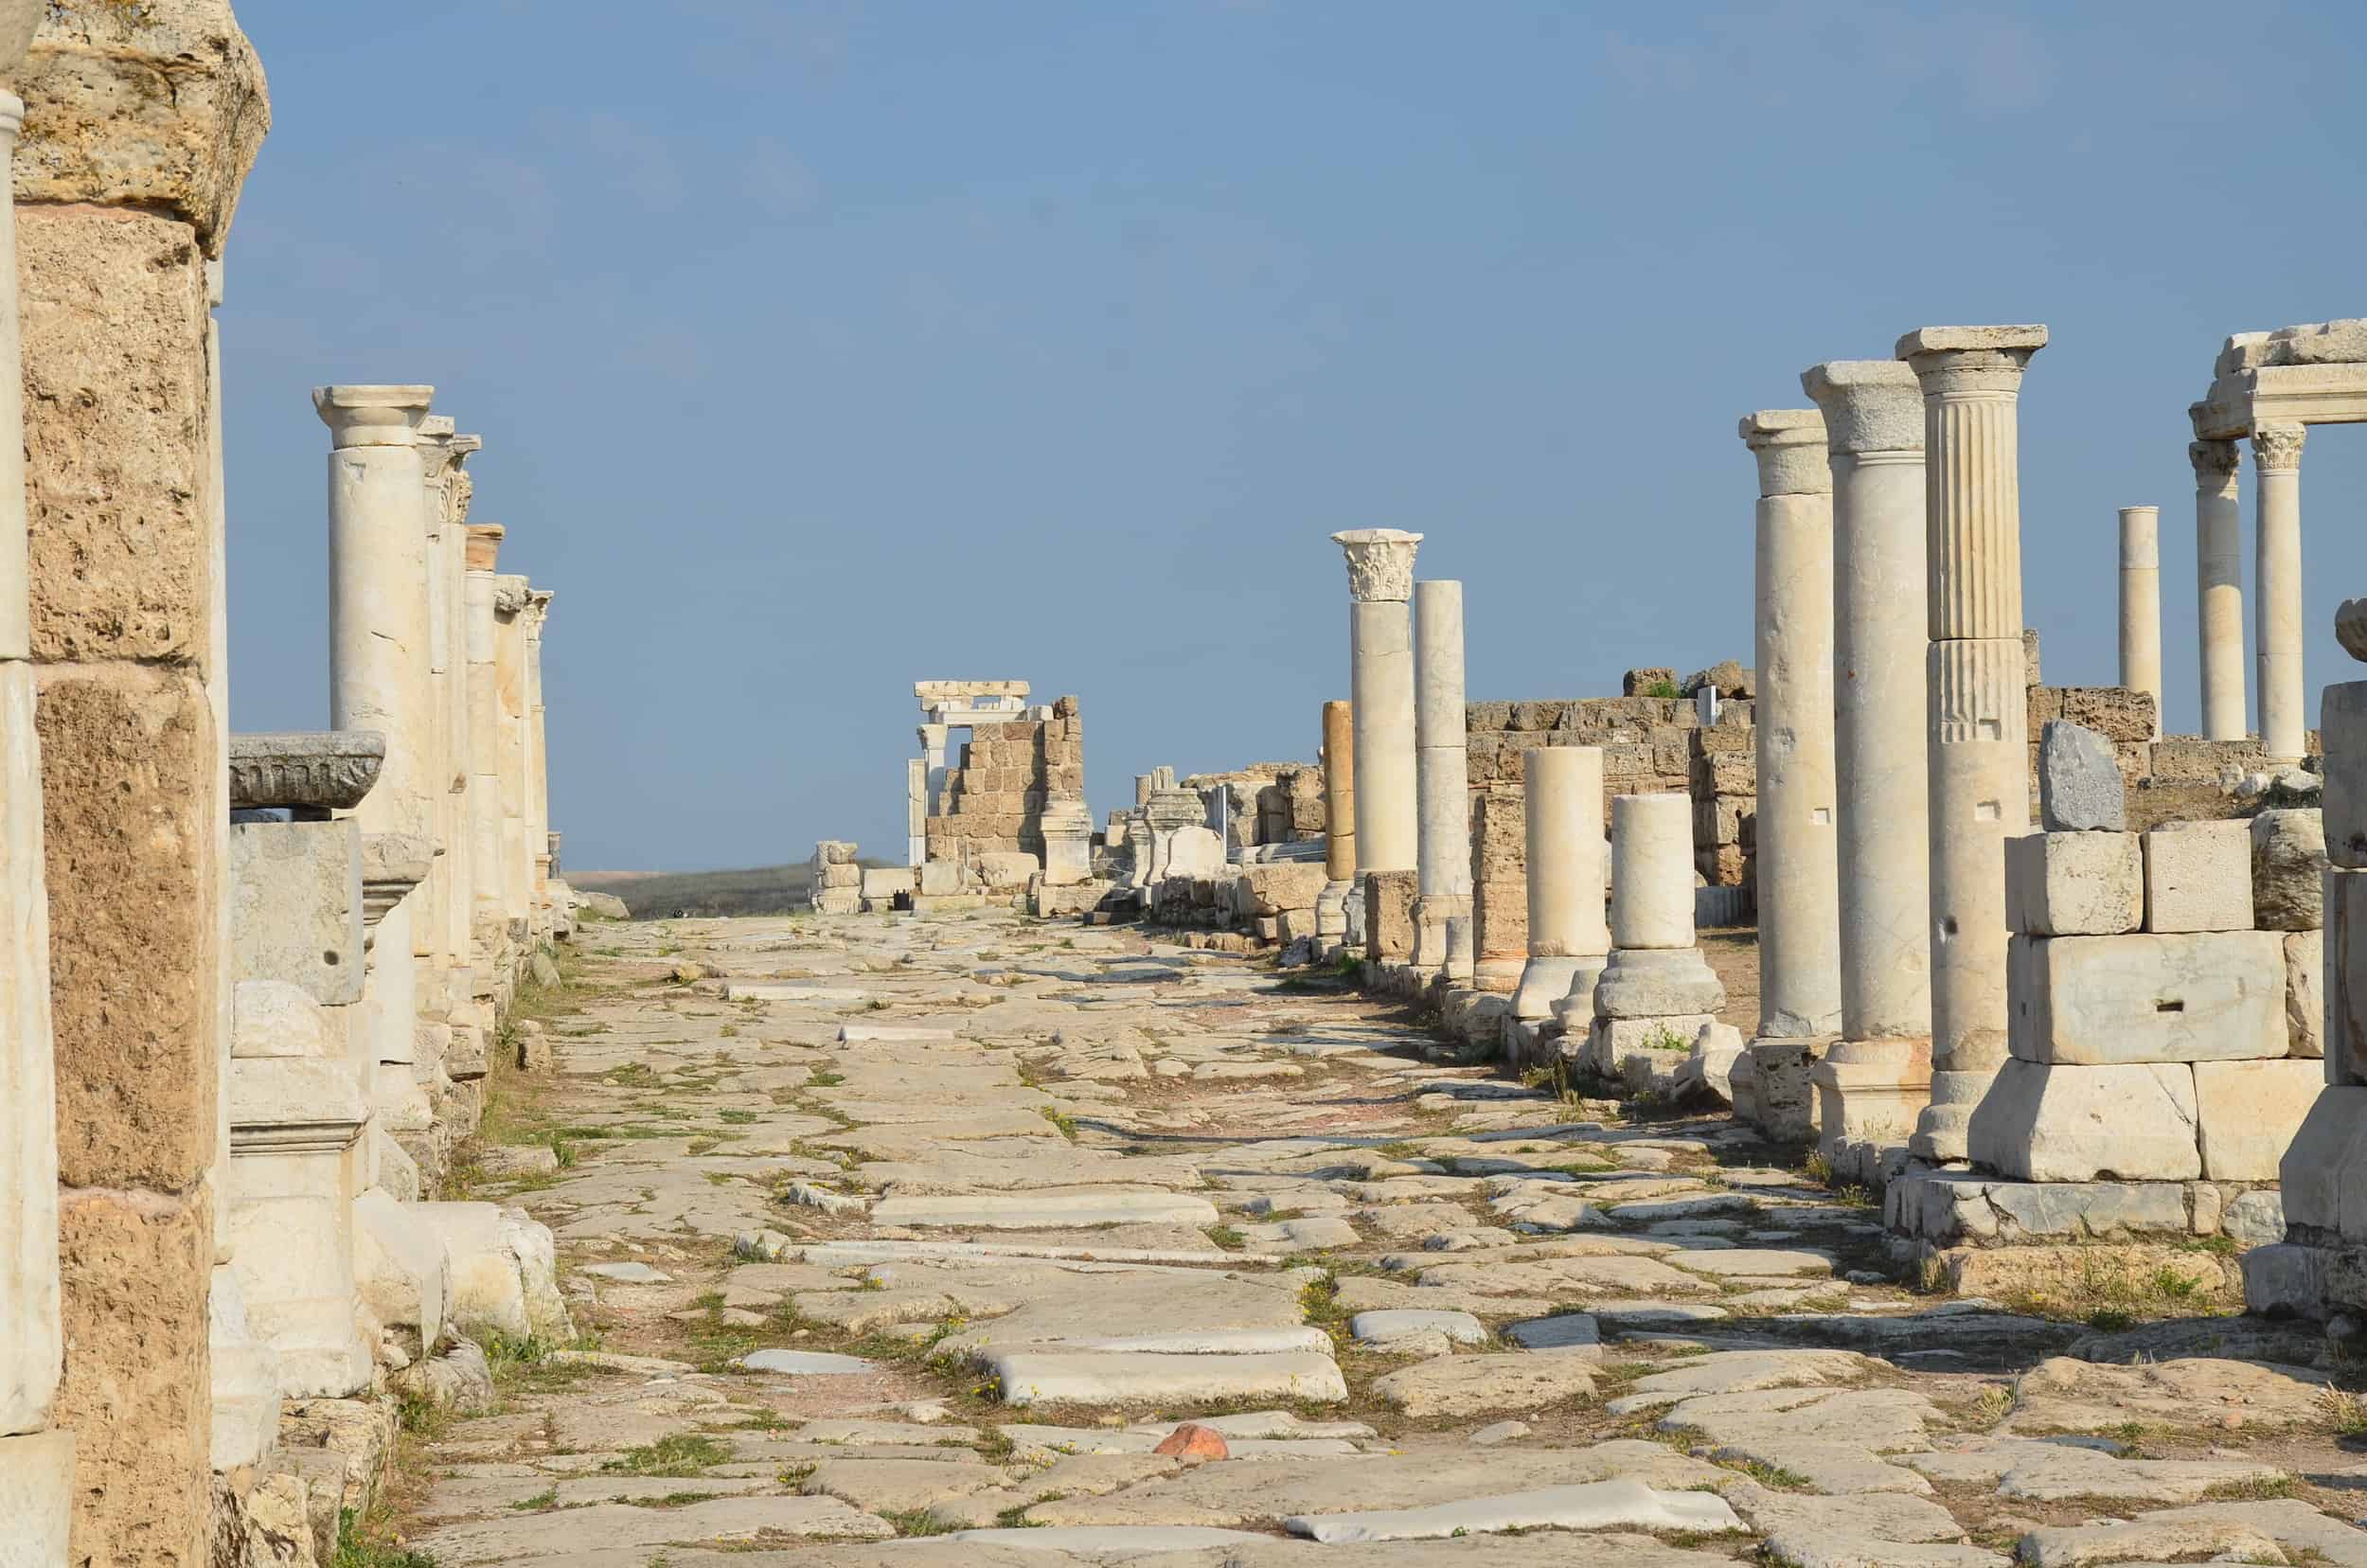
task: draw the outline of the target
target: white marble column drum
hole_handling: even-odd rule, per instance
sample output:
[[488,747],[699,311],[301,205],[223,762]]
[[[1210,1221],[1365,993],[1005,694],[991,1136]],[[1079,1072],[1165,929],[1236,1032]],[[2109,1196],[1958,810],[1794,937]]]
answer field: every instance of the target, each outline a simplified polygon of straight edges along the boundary
[[1358,881],[1369,872],[1416,870],[1418,862],[1415,678],[1410,611],[1415,556],[1423,536],[1393,529],[1359,529],[1332,535],[1346,556],[1351,594],[1351,650],[1355,839]]
[[1602,752],[1599,748],[1546,746],[1523,753],[1525,879],[1528,922],[1527,960],[1515,993],[1514,1014],[1522,1020],[1551,1017],[1555,1002],[1572,993],[1586,968],[1598,975],[1611,945],[1606,918],[1606,846],[1603,818]]
[[1848,1174],[1863,1176],[1887,1148],[1902,1149],[1929,1095],[1931,1018],[1927,708],[1923,656],[1928,640],[1924,398],[1912,367],[1895,360],[1827,362],[1803,373],[1803,386],[1824,412],[1833,489],[1834,682],[1841,1039],[1810,1071],[1819,1097],[1820,1148],[1830,1162],[1848,1154]]
[[1926,418],[1930,855],[1932,1009],[1931,1096],[1909,1146],[1918,1157],[1945,1162],[1966,1158],[1968,1119],[2006,1055],[2007,1002],[2003,843],[2028,830],[2028,761],[2021,603],[2017,395],[2027,362],[2048,340],[2043,325],[1922,328],[1901,338],[1895,354],[1913,368],[1924,397]]
[[1688,949],[1696,944],[1691,799],[1686,793],[1619,794],[1611,800],[1610,935],[1612,949]]
[[[422,385],[335,385],[314,389],[313,406],[333,436],[329,466],[330,687],[332,728],[376,730],[384,737],[385,758],[378,783],[353,812],[366,833],[392,833],[435,842],[431,766],[434,715],[429,659],[427,531],[424,521],[424,472],[416,434],[427,414],[433,388]],[[432,1123],[432,1110],[411,1069],[418,1057],[418,966],[402,958],[427,952],[418,899],[407,899],[382,920],[375,936],[375,980],[361,1008],[372,1060],[400,1067],[376,1073],[373,1092],[389,1132],[419,1132]]]
[[2261,743],[2270,762],[2298,762],[2305,754],[2308,721],[2304,662],[2300,467],[2306,431],[2302,424],[2257,425],[2251,434],[2256,493],[2256,643]]
[[1448,921],[1471,913],[1472,898],[1469,789],[1468,769],[1463,584],[1457,580],[1418,581],[1414,596],[1416,701],[1417,892],[1415,907],[1415,968],[1430,972],[1449,971],[1451,978],[1468,979],[1471,965],[1467,957],[1458,975],[1449,954]]
[[2201,737],[2213,740],[2242,740],[2248,736],[2243,639],[2243,606],[2237,449],[2232,440],[2196,440],[2188,448],[2197,486],[2198,628]]
[[1326,885],[1317,899],[1316,917],[1318,946],[1326,950],[1345,939],[1348,917],[1346,907],[1356,874],[1353,720],[1351,704],[1345,700],[1327,700],[1322,707],[1322,755],[1326,829]]
[[1760,488],[1755,508],[1755,660],[1758,692],[1754,713],[1757,759],[1756,864],[1760,975],[1759,1039],[1818,1039],[1841,1027],[1834,730],[1832,498],[1823,414],[1814,409],[1757,411],[1742,419],[1737,431],[1756,459]]
[[479,985],[490,984],[507,938],[507,884],[502,849],[504,839],[500,785],[501,730],[498,666],[497,564],[506,530],[499,525],[472,525],[467,528],[466,619],[471,772],[468,790],[468,814],[472,832],[472,950],[484,971]]
[[[26,1543],[63,1540],[73,1466],[71,1433],[42,1434],[50,1417],[62,1365],[59,1240],[59,1170],[41,769],[30,649],[27,510],[24,442],[23,369],[13,203],[0,203],[0,1469],[18,1467]],[[0,8],[0,30],[14,49],[0,48],[0,70],[15,65],[41,10],[17,5]],[[0,90],[0,164],[12,159],[25,107],[16,95]]]
[[2163,697],[2161,658],[2161,606],[2159,574],[2159,508],[2148,505],[2119,508],[2119,683],[2124,688],[2151,694],[2155,705],[2154,739],[2161,739]]

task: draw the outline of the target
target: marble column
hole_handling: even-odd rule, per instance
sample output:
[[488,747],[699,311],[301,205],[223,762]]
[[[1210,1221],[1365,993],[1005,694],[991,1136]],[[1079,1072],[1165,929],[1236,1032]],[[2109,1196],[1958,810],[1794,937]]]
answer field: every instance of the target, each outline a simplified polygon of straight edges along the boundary
[[1816,410],[1765,410],[1744,417],[1737,431],[1757,460],[1760,494],[1755,508],[1756,812],[1761,1040],[1816,1040],[1840,1028],[1839,915],[1835,826],[1832,499],[1824,417]]
[[500,789],[501,726],[498,669],[497,564],[506,529],[491,524],[470,526],[466,531],[466,585],[465,589],[471,771],[467,794],[472,865],[472,949],[480,995],[495,996],[507,942],[502,802]]
[[1942,1161],[1965,1159],[1968,1119],[2006,1055],[2007,1001],[2003,843],[2028,830],[2028,770],[2020,549],[2018,391],[2027,362],[2048,340],[2043,325],[1923,328],[1901,338],[1895,354],[1914,369],[1925,401],[1927,463],[1928,702],[1933,1091],[1909,1146],[1918,1157]]
[[2200,669],[2201,737],[2212,740],[2242,740],[2248,736],[2244,662],[2240,508],[2237,478],[2238,453],[2233,440],[2196,440],[2188,448],[2197,484],[2198,629]]
[[1819,1097],[1820,1146],[1828,1160],[1853,1176],[1872,1175],[1884,1149],[1903,1149],[1929,1094],[1931,1020],[1927,698],[1922,662],[1928,635],[1923,398],[1913,368],[1895,360],[1827,362],[1803,373],[1803,386],[1824,413],[1833,487],[1834,682],[1841,1039],[1810,1071]]
[[[62,1351],[60,1285],[59,1155],[50,996],[48,906],[44,862],[43,786],[31,658],[23,369],[14,205],[0,200],[0,1470],[14,1474],[26,1561],[62,1561],[73,1476],[74,1434],[44,1432],[61,1378]],[[21,58],[42,8],[21,3],[0,7],[0,69],[11,72]],[[0,91],[0,165],[12,160],[25,105],[12,92]]]
[[2119,508],[2119,682],[2123,687],[2150,694],[2155,704],[2154,739],[2161,739],[2163,694],[2161,665],[2161,608],[2159,576],[2159,508],[2150,505]]
[[1554,1002],[1574,993],[1587,970],[1598,977],[1610,949],[1605,899],[1606,845],[1603,817],[1602,751],[1595,747],[1536,747],[1523,754],[1525,851],[1524,866],[1528,922],[1527,960],[1515,994],[1514,1014],[1522,1020],[1551,1017]]
[[528,748],[525,677],[525,631],[531,590],[527,577],[506,573],[495,579],[495,674],[499,704],[499,768],[504,916],[513,940],[530,942],[531,856],[526,838],[526,768]]
[[1318,898],[1316,912],[1318,946],[1326,952],[1345,939],[1348,916],[1346,907],[1356,874],[1356,839],[1354,811],[1354,766],[1352,705],[1347,700],[1330,700],[1323,703],[1321,743],[1326,827],[1326,885]]
[[[332,728],[373,730],[384,736],[385,757],[378,784],[354,811],[365,833],[395,833],[433,845],[436,827],[433,788],[435,722],[431,667],[424,464],[418,437],[434,389],[424,385],[335,385],[313,389],[314,408],[333,435],[329,468],[330,689]],[[417,1155],[433,1126],[433,1107],[417,1075],[420,964],[401,960],[429,951],[421,900],[413,897],[389,913],[376,931],[374,982],[362,1006],[364,1026],[379,1069],[373,1088],[381,1127]]]
[[1431,973],[1449,972],[1451,979],[1469,979],[1471,961],[1467,953],[1459,967],[1450,961],[1449,920],[1470,915],[1472,903],[1462,582],[1435,580],[1417,582],[1414,589],[1418,883],[1415,909],[1415,968]]
[[2251,436],[2256,490],[2256,642],[2261,744],[2271,763],[2298,762],[2305,754],[2308,720],[2304,664],[2300,467],[2306,428],[2301,424],[2255,425]]
[[543,694],[542,661],[543,639],[556,591],[538,590],[530,592],[525,628],[525,834],[530,865],[530,917],[539,936],[548,936],[553,929],[548,886],[551,871],[545,712]]
[[436,778],[438,835],[444,849],[436,864],[441,880],[437,951],[450,972],[450,1013],[454,1025],[489,1030],[492,1021],[473,1008],[472,915],[476,873],[468,811],[469,744],[467,632],[467,523],[474,484],[463,464],[483,446],[477,435],[456,434],[442,437],[436,458],[443,466],[439,480],[432,475],[429,490],[432,529],[430,536],[431,609],[439,749]]
[[1685,793],[1620,794],[1611,801],[1611,854],[1612,870],[1609,925],[1612,949],[1663,950],[1689,949],[1696,945],[1691,801]]
[[1361,900],[1362,879],[1371,872],[1415,871],[1418,858],[1415,675],[1410,614],[1415,556],[1422,535],[1391,529],[1360,529],[1332,535],[1346,558],[1352,599],[1350,615],[1356,872],[1360,889],[1350,901]]

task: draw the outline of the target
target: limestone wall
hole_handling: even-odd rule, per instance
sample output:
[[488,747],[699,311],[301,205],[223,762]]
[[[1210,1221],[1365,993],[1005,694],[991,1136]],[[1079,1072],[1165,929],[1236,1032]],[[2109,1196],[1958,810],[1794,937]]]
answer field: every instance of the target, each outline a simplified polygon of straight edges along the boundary
[[1081,716],[1077,698],[1069,694],[1052,704],[1046,717],[974,725],[957,765],[948,770],[942,793],[944,813],[924,818],[926,859],[931,862],[975,860],[988,853],[1022,853],[1034,856],[1041,866],[1044,851],[1042,818],[1046,804],[1055,797],[1082,799],[1084,785]]

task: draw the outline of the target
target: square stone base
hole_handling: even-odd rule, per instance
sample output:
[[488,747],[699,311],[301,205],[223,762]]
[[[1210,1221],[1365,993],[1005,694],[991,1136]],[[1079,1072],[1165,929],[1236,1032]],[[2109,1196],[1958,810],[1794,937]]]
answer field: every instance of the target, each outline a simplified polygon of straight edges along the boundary
[[[1789,1039],[1764,1037],[1752,1041],[1730,1076],[1730,1083],[1748,1083],[1733,1096],[1737,1117],[1747,1121],[1771,1141],[1806,1144],[1816,1139],[1818,1102],[1810,1073],[1831,1042],[1822,1039]],[[1747,1073],[1741,1066],[1745,1059],[1751,1063]]]
[[1595,1020],[1575,1060],[1580,1073],[1622,1085],[1628,1094],[1676,1094],[1678,1074],[1689,1060],[1692,1044],[1702,1028],[1714,1021],[1706,1013],[1650,1018]]
[[1903,1169],[1908,1158],[1907,1142],[1930,1096],[1930,1048],[1928,1040],[1840,1041],[1810,1068],[1810,1082],[1816,1097],[1820,1154],[1838,1179],[1878,1187]]

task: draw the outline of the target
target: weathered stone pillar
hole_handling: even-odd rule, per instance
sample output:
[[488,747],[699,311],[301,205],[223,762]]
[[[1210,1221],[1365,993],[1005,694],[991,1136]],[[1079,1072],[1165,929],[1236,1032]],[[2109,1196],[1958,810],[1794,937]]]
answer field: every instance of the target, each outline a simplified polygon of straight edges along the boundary
[[1606,918],[1602,753],[1598,747],[1538,747],[1523,753],[1528,931],[1528,956],[1514,1001],[1515,1017],[1527,1019],[1550,1017],[1555,1001],[1573,994],[1587,969],[1598,977],[1611,945]]
[[[1418,807],[1418,878],[1415,918],[1415,967],[1429,972],[1450,971],[1448,920],[1470,915],[1472,901],[1462,586],[1459,581],[1422,581],[1415,586],[1416,780]],[[1470,965],[1467,960],[1453,978],[1468,979]]]
[[[51,1423],[73,1434],[72,1560],[112,1563],[205,1561],[210,1508],[211,1405],[207,1317],[216,1243],[214,1175],[221,1120],[224,771],[214,704],[218,585],[206,261],[220,257],[240,186],[269,122],[260,66],[224,0],[179,0],[171,5],[49,7],[13,84],[24,96],[26,138],[13,158],[27,472],[0,466],[0,493],[30,501],[30,639],[0,645],[0,737],[10,779],[6,815],[11,893],[27,899],[8,919],[8,942],[24,941],[42,894],[19,856],[44,855],[56,1092],[59,1309],[64,1353]],[[52,1528],[65,1442],[8,1439],[9,1547],[30,1561],[67,1561]],[[49,1364],[39,1296],[26,1332],[0,1328],[33,1381],[0,1405],[39,1408]],[[19,814],[34,798],[15,787],[34,767],[26,654],[35,662],[43,833],[36,840]],[[19,989],[4,1052],[40,1040]],[[18,622],[27,578],[0,593],[0,629]],[[34,19],[9,4],[3,57]],[[30,1082],[6,1119],[22,1124],[41,1092]],[[20,445],[11,413],[0,409],[0,448]]]
[[[50,999],[48,903],[44,861],[42,756],[36,730],[28,570],[23,352],[14,205],[0,205],[0,1464],[18,1545],[28,1563],[64,1563],[75,1475],[73,1432],[47,1430],[63,1358],[60,1289],[59,1134]],[[0,73],[13,80],[43,8],[27,0],[0,6]],[[0,91],[0,160],[13,161],[25,104],[12,93]]]
[[1931,1028],[1927,704],[1922,656],[1928,638],[1923,398],[1913,369],[1894,360],[1828,362],[1803,373],[1803,385],[1824,412],[1833,486],[1834,671],[1842,1038],[1810,1071],[1818,1096],[1821,1152],[1846,1175],[1876,1175],[1886,1149],[1903,1149],[1929,1093]]
[[2119,682],[2124,688],[2150,693],[2155,703],[2154,739],[2161,739],[2163,694],[2161,665],[2161,607],[2159,579],[2159,508],[2150,505],[2119,508]]
[[1344,700],[1329,700],[1323,704],[1321,742],[1326,826],[1326,861],[1327,881],[1316,905],[1318,949],[1326,952],[1345,940],[1348,918],[1347,906],[1355,884],[1356,864],[1352,704]]
[[1839,933],[1833,731],[1833,579],[1831,481],[1823,416],[1816,410],[1766,410],[1743,418],[1738,432],[1757,460],[1760,494],[1755,509],[1756,609],[1757,897],[1760,936],[1760,1039],[1808,1040],[1834,1033],[1840,1025]]
[[2202,739],[2241,741],[2247,735],[2240,541],[2241,526],[2237,475],[2238,454],[2233,440],[2196,440],[2188,448],[2197,484],[2198,617]]
[[1913,367],[1925,399],[1927,454],[1928,677],[1932,975],[1932,1095],[1910,1145],[1919,1157],[1946,1161],[1966,1158],[1968,1118],[2006,1055],[2007,1008],[2003,843],[2028,830],[2028,768],[2020,578],[2017,394],[2028,359],[2048,341],[2044,326],[2030,326],[1923,328],[1900,339],[1896,354]]
[[548,937],[553,926],[548,890],[551,870],[545,713],[543,695],[542,660],[543,638],[555,591],[531,591],[525,621],[524,670],[525,713],[525,835],[529,863],[530,918],[537,937]]
[[[417,433],[426,415],[433,388],[421,385],[334,385],[313,390],[315,410],[333,434],[329,472],[330,687],[332,727],[377,731],[385,739],[385,757],[379,783],[355,810],[365,832],[400,834],[433,846],[436,729],[430,650],[425,472]],[[361,1009],[378,1070],[371,1087],[381,1130],[432,1166],[434,1106],[418,1074],[421,972],[429,953],[435,927],[422,899],[411,897],[387,914],[374,935],[374,979]]]
[[471,918],[475,875],[465,793],[470,770],[466,647],[466,524],[474,484],[462,464],[483,446],[480,437],[452,433],[449,419],[430,415],[421,427],[432,436],[423,447],[429,529],[429,605],[436,734],[435,761],[430,787],[441,851],[430,884],[434,894],[436,957],[447,972],[445,1015],[451,1019],[458,1047],[460,1030],[489,1030],[492,1021],[473,1009]]
[[1415,556],[1422,536],[1392,529],[1361,529],[1332,535],[1346,555],[1351,593],[1352,707],[1355,831],[1358,880],[1370,872],[1415,870],[1418,861],[1415,671],[1409,610]]
[[505,530],[500,525],[471,525],[467,529],[465,594],[471,769],[467,795],[472,866],[472,950],[480,996],[493,997],[507,943],[502,805],[500,790],[501,710],[498,675],[497,562]]
[[2256,488],[2256,571],[2258,600],[2255,615],[2261,742],[2270,762],[2298,762],[2305,754],[2307,719],[2304,667],[2300,466],[2306,430],[2299,424],[2256,425],[2251,436]]
[[1612,800],[1611,846],[1612,879],[1609,925],[1612,950],[1680,950],[1696,946],[1690,796],[1681,793],[1621,794]]
[[525,682],[525,628],[531,590],[527,577],[506,573],[495,579],[495,674],[499,704],[499,771],[504,917],[514,941],[530,942],[531,854],[526,836],[528,725]]

